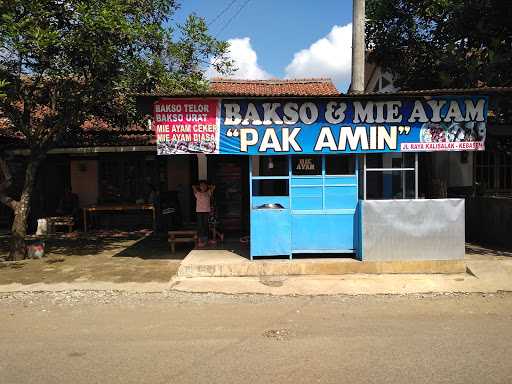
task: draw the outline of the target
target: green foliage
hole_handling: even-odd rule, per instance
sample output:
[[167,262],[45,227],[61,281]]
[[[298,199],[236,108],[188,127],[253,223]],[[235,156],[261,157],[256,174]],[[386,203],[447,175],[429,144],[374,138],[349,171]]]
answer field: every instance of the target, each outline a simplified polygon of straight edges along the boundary
[[25,135],[32,150],[43,153],[53,146],[62,135],[80,126],[91,114],[122,128],[135,118],[133,102],[127,95],[132,93],[157,91],[170,93],[201,90],[207,85],[203,75],[204,66],[214,59],[218,70],[229,71],[231,64],[226,58],[227,44],[210,36],[203,19],[192,14],[183,25],[174,25],[172,17],[179,5],[172,0],[0,0],[0,80],[4,82],[3,92],[5,96],[0,102],[3,114],[9,118],[16,129]]
[[512,61],[512,8],[509,1],[497,0],[367,0],[367,42],[371,51],[369,59],[395,74],[396,84],[404,89],[423,89],[443,87],[512,86],[512,75],[509,68]]
[[0,101],[6,98],[7,95],[5,94],[4,90],[7,86],[8,84],[6,80],[1,80],[0,78]]

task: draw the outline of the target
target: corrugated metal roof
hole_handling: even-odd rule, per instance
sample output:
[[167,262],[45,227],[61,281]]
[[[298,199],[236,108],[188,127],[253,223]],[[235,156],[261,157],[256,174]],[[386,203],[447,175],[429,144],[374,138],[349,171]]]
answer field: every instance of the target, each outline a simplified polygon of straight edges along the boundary
[[412,90],[402,90],[394,92],[365,92],[364,94],[352,95],[348,96],[394,96],[426,96],[441,95],[474,94],[487,94],[508,93],[512,93],[512,87],[478,87],[476,88],[448,88],[434,89]]

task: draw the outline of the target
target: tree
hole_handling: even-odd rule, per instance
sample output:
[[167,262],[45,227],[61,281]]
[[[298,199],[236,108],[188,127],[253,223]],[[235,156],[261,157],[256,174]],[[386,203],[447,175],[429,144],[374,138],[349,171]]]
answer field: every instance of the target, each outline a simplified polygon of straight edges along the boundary
[[495,0],[367,0],[367,41],[370,52],[369,59],[394,74],[396,85],[404,89],[460,88],[482,86],[512,86],[512,74],[509,68],[512,61],[512,12],[509,1]]
[[22,135],[30,151],[25,172],[23,189],[19,198],[11,198],[6,192],[11,182],[11,175],[0,149],[0,201],[14,211],[11,241],[10,258],[16,260],[26,256],[25,237],[31,197],[38,169],[49,150],[57,145],[66,136],[72,136],[91,115],[121,127],[137,119],[134,101],[126,95],[138,92],[164,91],[168,92],[199,91],[208,85],[203,76],[204,64],[212,62],[221,73],[230,70],[231,62],[226,59],[227,43],[217,40],[209,35],[204,21],[194,15],[189,16],[185,23],[171,28],[173,15],[179,6],[174,0],[3,0],[0,4],[0,80],[4,86],[2,92],[4,96],[0,101],[0,113],[4,119],[4,129]]

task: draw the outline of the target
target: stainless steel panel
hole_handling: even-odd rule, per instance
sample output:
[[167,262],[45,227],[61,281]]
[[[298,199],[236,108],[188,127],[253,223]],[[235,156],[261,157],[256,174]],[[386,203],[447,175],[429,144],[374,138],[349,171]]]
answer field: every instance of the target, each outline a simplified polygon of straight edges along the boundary
[[463,199],[446,199],[426,200],[421,199],[417,200],[371,200],[361,201],[362,209],[362,260],[446,260],[463,259],[465,251],[465,211]]

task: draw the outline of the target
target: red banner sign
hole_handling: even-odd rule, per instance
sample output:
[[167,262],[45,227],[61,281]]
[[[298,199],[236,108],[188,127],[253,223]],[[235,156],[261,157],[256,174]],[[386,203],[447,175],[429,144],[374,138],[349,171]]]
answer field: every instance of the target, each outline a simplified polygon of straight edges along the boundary
[[200,100],[188,99],[160,99],[154,103],[153,111],[154,121],[153,123],[157,139],[158,154],[201,153],[218,153],[219,147],[219,105],[218,100],[212,99],[204,99]]

